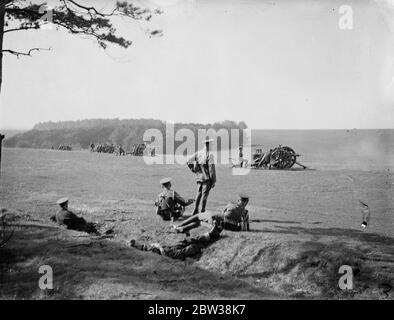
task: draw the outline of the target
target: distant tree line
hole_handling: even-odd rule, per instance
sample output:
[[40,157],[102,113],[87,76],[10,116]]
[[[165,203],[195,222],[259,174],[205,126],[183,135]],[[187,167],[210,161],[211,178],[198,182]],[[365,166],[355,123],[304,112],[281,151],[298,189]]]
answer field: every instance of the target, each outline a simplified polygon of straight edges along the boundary
[[[150,119],[87,119],[87,120],[52,122],[37,123],[32,130],[17,134],[9,138],[4,140],[4,147],[33,148],[50,148],[62,145],[69,145],[76,149],[80,148],[84,149],[89,148],[91,143],[110,143],[121,146],[127,151],[131,149],[133,145],[143,142],[143,136],[145,131],[152,128],[160,130],[165,138],[166,128],[166,123],[160,120]],[[236,122],[227,120],[222,122],[217,122],[212,124],[180,123],[175,123],[175,132],[180,128],[186,128],[193,131],[197,140],[197,133],[199,129],[229,130],[234,129],[246,129],[247,125],[243,122]],[[242,143],[242,131],[240,131],[239,142]],[[175,142],[175,148],[183,142]],[[199,147],[196,140],[196,148]]]

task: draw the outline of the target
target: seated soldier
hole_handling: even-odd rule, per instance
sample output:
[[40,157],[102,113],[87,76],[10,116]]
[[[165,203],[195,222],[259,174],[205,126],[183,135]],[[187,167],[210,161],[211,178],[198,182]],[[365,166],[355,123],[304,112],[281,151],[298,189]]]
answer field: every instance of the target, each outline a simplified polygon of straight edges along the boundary
[[159,194],[155,203],[157,207],[157,214],[161,216],[163,220],[170,220],[174,221],[178,219],[183,213],[186,207],[194,202],[193,198],[186,201],[175,191],[171,189],[171,178],[164,178],[159,181],[163,191]]
[[219,239],[222,228],[214,223],[210,231],[200,236],[185,239],[172,246],[168,246],[162,245],[158,243],[146,244],[136,244],[135,240],[130,240],[130,246],[131,246],[143,251],[149,251],[153,252],[170,257],[174,259],[178,259],[183,260],[188,257],[194,257],[199,254],[200,254],[202,249],[212,243]]
[[87,222],[84,218],[78,216],[68,209],[68,198],[62,198],[57,201],[57,203],[60,207],[57,213],[50,218],[52,221],[56,222],[60,225],[65,225],[69,229],[71,229],[79,231],[83,231],[89,233],[93,233],[97,234],[98,233],[96,225],[92,223]]
[[201,222],[220,225],[223,229],[233,231],[250,231],[249,224],[248,210],[245,209],[245,208],[249,201],[249,196],[245,194],[240,194],[239,199],[237,203],[229,203],[224,209],[222,213],[216,213],[206,212],[195,215],[192,216],[177,225],[174,225],[175,230],[182,233],[186,232],[201,225]]

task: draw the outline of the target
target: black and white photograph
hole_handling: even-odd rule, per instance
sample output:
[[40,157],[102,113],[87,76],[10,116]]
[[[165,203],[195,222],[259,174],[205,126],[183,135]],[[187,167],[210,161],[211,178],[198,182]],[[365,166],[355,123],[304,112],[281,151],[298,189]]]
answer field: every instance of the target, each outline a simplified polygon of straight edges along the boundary
[[394,300],[394,0],[0,0],[0,300],[123,300],[145,303],[139,306],[143,315],[176,318],[219,315],[245,318],[251,311],[248,300]]

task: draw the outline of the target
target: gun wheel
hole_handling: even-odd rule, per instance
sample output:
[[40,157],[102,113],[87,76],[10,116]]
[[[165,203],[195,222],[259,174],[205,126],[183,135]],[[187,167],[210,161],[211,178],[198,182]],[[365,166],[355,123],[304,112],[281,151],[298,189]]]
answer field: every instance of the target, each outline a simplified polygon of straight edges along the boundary
[[296,157],[297,157],[295,152],[292,148],[285,146],[283,147],[278,147],[276,148],[272,151],[270,164],[272,168],[279,169],[288,169],[292,167],[295,163],[296,161]]

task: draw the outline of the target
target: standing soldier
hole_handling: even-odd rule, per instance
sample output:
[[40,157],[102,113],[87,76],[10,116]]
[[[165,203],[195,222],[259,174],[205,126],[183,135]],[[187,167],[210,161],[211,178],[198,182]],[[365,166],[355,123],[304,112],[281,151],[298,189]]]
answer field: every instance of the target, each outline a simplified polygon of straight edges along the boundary
[[216,173],[214,159],[213,154],[209,150],[209,145],[214,139],[207,139],[204,141],[205,147],[193,155],[187,162],[188,167],[196,174],[197,182],[197,191],[195,207],[193,214],[199,214],[199,206],[202,198],[201,213],[205,212],[208,196],[211,189],[214,188],[216,181]]
[[248,165],[248,161],[246,160],[244,160],[243,153],[243,146],[239,146],[239,165],[242,169],[242,167],[246,167]]

